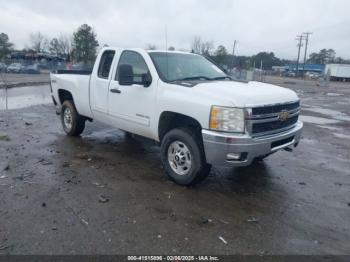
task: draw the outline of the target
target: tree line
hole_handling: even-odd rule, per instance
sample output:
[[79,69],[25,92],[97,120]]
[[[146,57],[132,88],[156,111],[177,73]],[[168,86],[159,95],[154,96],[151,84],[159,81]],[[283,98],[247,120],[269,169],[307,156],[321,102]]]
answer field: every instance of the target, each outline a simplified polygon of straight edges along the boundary
[[[47,53],[62,58],[67,61],[73,61],[77,62],[90,63],[94,61],[99,43],[97,39],[97,36],[92,27],[86,24],[83,24],[71,35],[60,34],[59,36],[50,39],[45,35],[40,32],[31,33],[29,37],[29,46],[21,50],[27,53]],[[8,35],[4,33],[0,33],[0,59],[2,59],[14,51],[14,44],[10,42]]]
[[[263,70],[271,70],[273,66],[284,66],[290,64],[295,64],[296,61],[286,59],[282,59],[275,56],[274,52],[260,52],[254,55],[250,56],[234,56],[228,52],[226,47],[222,45],[217,46],[216,50],[212,41],[203,41],[200,37],[196,36],[193,40],[191,46],[191,51],[194,53],[200,54],[208,57],[214,61],[218,64],[228,69],[233,68],[243,69],[256,68],[260,68],[261,65]],[[308,64],[326,64],[331,63],[350,64],[350,60],[347,60],[336,56],[336,52],[332,49],[323,49],[316,53],[311,53],[307,61]]]
[[[22,51],[26,52],[47,53],[63,58],[67,61],[90,63],[94,61],[99,43],[97,39],[97,35],[91,26],[83,24],[71,35],[60,34],[59,36],[50,39],[40,32],[30,34],[29,41],[29,46]],[[211,59],[218,64],[228,69],[235,68],[241,69],[256,68],[261,68],[265,70],[271,70],[273,66],[283,66],[288,64],[297,63],[295,61],[278,58],[273,52],[260,52],[251,56],[232,56],[225,46],[219,45],[215,48],[213,41],[203,40],[199,36],[195,36],[191,43],[190,50],[194,53],[203,55]],[[350,64],[350,60],[347,60],[340,57],[336,57],[336,52],[332,49],[323,49],[316,53],[311,53],[307,62],[316,64],[339,63],[345,63]],[[0,33],[0,59],[5,57],[14,50],[14,45],[10,41],[8,35],[4,33]],[[158,48],[152,44],[148,44],[145,48],[149,50]],[[167,49],[172,51],[176,48],[172,46]]]

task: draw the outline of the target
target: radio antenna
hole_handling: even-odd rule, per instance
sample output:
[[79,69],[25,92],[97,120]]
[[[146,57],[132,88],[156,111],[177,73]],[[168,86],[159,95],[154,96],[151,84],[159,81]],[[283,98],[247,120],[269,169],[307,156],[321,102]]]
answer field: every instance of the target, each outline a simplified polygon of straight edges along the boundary
[[166,58],[167,74],[167,78],[169,78],[168,63],[168,42],[167,29],[167,25],[165,25],[165,44],[166,54]]
[[168,44],[167,29],[167,25],[165,25],[165,47],[166,51],[168,48]]

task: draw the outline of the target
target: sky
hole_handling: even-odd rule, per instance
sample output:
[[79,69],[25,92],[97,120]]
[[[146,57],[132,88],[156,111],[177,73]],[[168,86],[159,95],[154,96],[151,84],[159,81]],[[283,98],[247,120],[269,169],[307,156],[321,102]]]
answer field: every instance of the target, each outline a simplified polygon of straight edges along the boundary
[[316,52],[323,48],[333,48],[342,58],[350,58],[350,0],[172,0],[61,0],[57,1],[37,0],[0,0],[0,31],[9,35],[10,41],[14,43],[16,48],[22,48],[30,46],[29,37],[30,33],[39,31],[51,38],[63,34],[71,35],[80,25],[86,23],[92,26],[97,34],[98,40],[101,46],[105,44],[112,46],[145,48],[149,44],[155,44],[160,50],[166,47],[165,34],[168,40],[168,46],[173,46],[177,49],[189,49],[195,36],[200,36],[202,40],[213,41],[215,46],[222,44],[232,53],[233,41],[237,40],[235,55],[252,55],[262,51],[274,52],[278,58],[297,59],[297,45],[296,36],[304,32],[313,32],[310,38],[309,52]]

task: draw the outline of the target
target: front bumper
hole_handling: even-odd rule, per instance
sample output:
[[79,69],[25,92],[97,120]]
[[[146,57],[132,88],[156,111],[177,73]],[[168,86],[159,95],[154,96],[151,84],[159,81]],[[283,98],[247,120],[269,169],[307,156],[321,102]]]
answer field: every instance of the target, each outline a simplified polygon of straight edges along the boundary
[[[298,121],[296,125],[291,129],[281,133],[260,137],[254,138],[246,134],[241,135],[224,133],[202,129],[202,133],[205,153],[207,163],[216,166],[247,166],[251,164],[255,158],[268,155],[276,152],[282,149],[293,146],[296,147],[300,141],[303,125],[302,121]],[[232,154],[241,156],[237,159],[233,160],[230,156]]]

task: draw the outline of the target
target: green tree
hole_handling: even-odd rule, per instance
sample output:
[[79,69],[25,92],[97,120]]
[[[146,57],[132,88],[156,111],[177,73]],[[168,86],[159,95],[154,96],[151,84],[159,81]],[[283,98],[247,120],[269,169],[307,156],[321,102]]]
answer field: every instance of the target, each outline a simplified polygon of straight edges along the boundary
[[4,33],[0,33],[0,59],[7,55],[11,50],[13,48],[13,44],[9,41],[9,39],[8,35]]
[[249,67],[250,57],[246,56],[235,56],[229,55],[228,65],[230,68],[245,69],[249,69]]
[[74,59],[78,62],[83,62],[86,64],[90,62],[93,62],[96,56],[97,46],[98,48],[99,44],[97,40],[97,36],[96,34],[90,26],[86,24],[82,24],[73,35],[73,41],[72,45],[73,51],[73,55]]
[[272,52],[261,52],[251,57],[251,64],[255,64],[256,67],[260,67],[262,61],[263,69],[266,70],[271,70],[272,68],[272,66],[279,66],[282,64],[280,59],[274,56],[276,55]]
[[336,58],[335,59],[336,53],[333,49],[323,49],[316,53],[311,53],[309,56],[308,63],[320,64],[324,64],[331,63],[335,62]]
[[350,64],[350,60],[344,59],[341,57],[336,57],[334,61],[334,63],[339,64]]
[[215,53],[215,62],[216,62],[221,65],[227,64],[224,62],[226,62],[228,54],[227,51],[226,47],[222,45],[219,45],[216,50]]
[[57,38],[53,38],[50,42],[49,49],[50,53],[52,53],[56,55],[58,55],[62,54],[62,51]]

